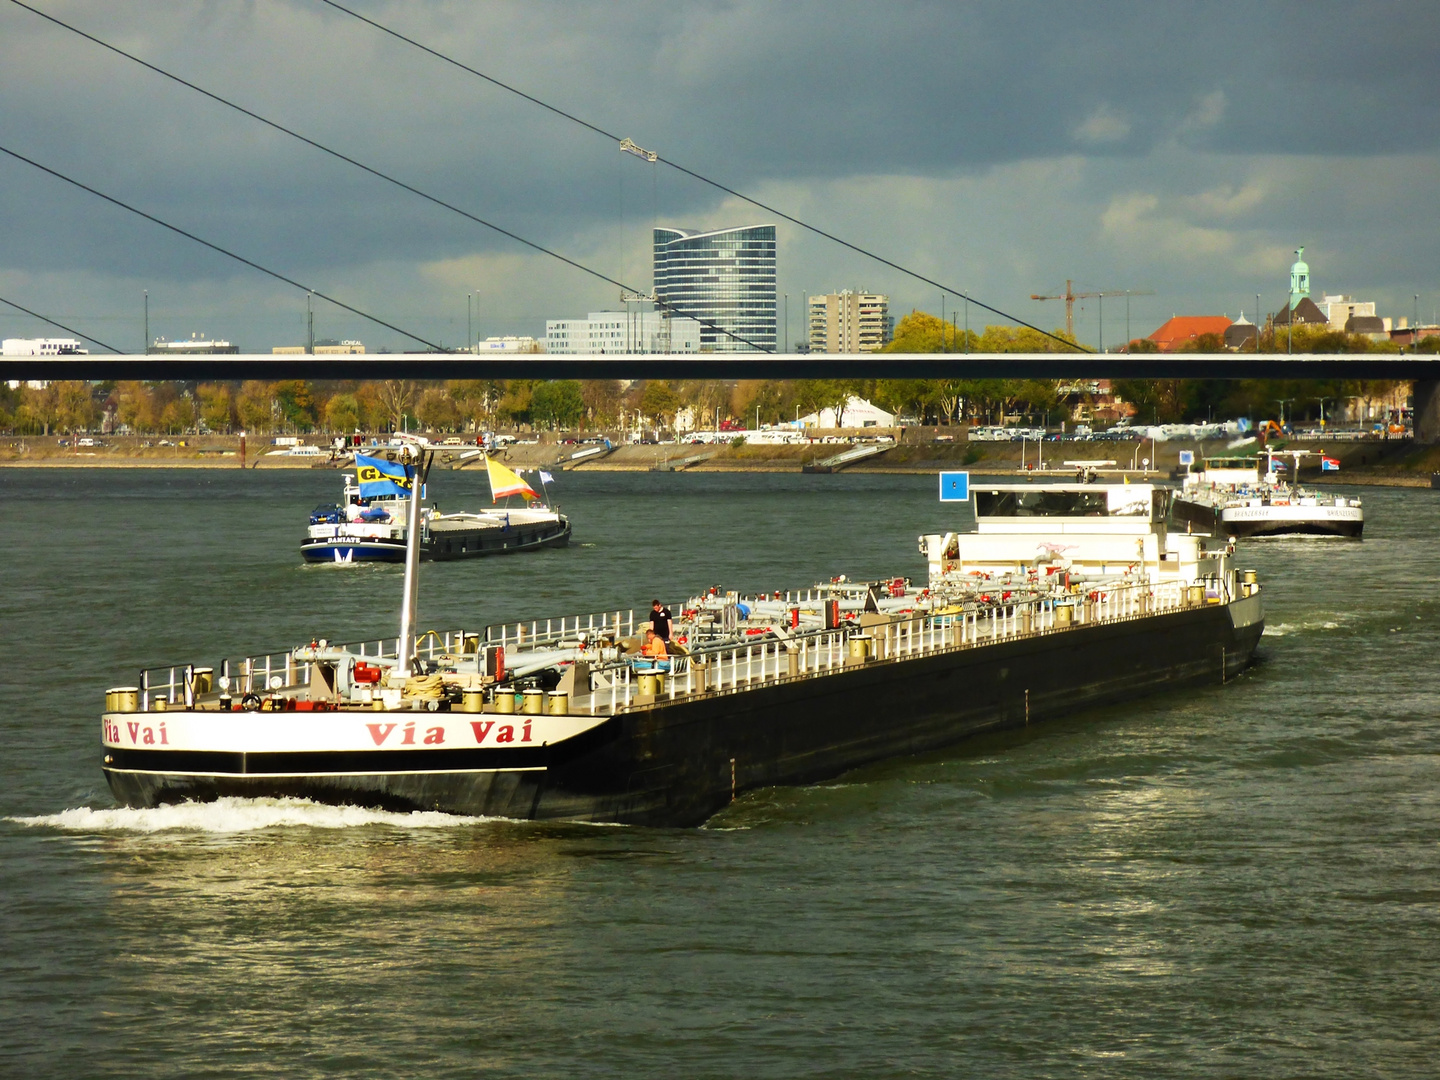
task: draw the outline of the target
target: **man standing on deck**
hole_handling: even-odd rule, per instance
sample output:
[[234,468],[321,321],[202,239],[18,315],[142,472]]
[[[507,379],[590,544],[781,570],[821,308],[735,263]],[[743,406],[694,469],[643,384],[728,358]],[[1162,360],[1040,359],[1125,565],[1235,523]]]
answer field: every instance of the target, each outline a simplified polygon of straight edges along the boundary
[[669,609],[661,604],[659,599],[652,600],[651,625],[656,636],[668,644],[670,640],[672,615]]

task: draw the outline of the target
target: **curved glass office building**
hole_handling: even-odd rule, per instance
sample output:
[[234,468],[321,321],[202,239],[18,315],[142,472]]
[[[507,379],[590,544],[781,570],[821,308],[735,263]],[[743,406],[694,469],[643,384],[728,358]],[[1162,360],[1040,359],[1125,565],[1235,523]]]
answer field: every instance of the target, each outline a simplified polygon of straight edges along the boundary
[[776,267],[776,227],[772,224],[718,230],[698,231],[663,228],[654,229],[654,292],[656,299],[677,314],[701,321],[701,351],[775,351],[777,340]]

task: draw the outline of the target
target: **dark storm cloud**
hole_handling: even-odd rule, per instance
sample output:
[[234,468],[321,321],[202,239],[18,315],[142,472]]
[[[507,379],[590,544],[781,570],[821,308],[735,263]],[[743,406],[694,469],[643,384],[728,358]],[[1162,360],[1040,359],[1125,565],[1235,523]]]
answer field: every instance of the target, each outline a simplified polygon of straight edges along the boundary
[[[1440,137],[1436,66],[1430,54],[1440,18],[1435,4],[875,3],[360,3],[366,13],[482,69],[717,178],[745,189],[890,177],[944,180],[1066,157],[1111,166],[1096,185],[1144,184],[1118,211],[1100,189],[1032,192],[1128,227],[1165,213],[1166,199],[1194,196],[1193,153],[1232,161],[1235,180],[1211,162],[1209,182],[1242,186],[1245,163],[1262,156],[1432,154]],[[36,5],[261,112],[536,240],[593,258],[607,274],[643,268],[643,261],[605,250],[611,236],[633,245],[653,220],[720,223],[714,191],[620,154],[613,144],[429,58],[312,0],[219,0],[141,5],[59,0]],[[0,90],[5,100],[4,143],[284,271],[323,277],[365,263],[424,264],[519,248],[148,73],[0,0]],[[0,161],[1,270],[225,279],[234,267],[11,162]],[[816,210],[827,225],[881,237],[904,231],[895,217],[912,211],[900,202]],[[1236,227],[1246,212],[1189,201],[1190,212]]]

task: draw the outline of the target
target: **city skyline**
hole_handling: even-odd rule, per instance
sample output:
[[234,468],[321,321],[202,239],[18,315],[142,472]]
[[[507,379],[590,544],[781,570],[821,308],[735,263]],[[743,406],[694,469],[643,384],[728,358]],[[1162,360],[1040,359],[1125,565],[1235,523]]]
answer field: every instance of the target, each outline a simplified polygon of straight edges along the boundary
[[[1422,51],[1440,15],[1422,4],[1397,4],[1359,14],[1337,5],[1074,6],[1059,20],[1047,9],[908,5],[877,25],[833,9],[819,27],[804,7],[641,5],[605,15],[498,3],[458,18],[447,4],[376,4],[370,14],[432,46],[628,135],[644,146],[1047,329],[1062,322],[1054,306],[1028,300],[1073,279],[1083,291],[1153,291],[1131,299],[1131,336],[1149,332],[1176,313],[1263,316],[1284,307],[1293,248],[1305,243],[1316,292],[1363,296],[1385,314],[1433,320],[1440,303],[1431,207],[1440,188],[1434,69]],[[13,122],[5,141],[20,152],[450,347],[473,335],[542,334],[547,317],[616,307],[619,291],[382,185],[8,4],[0,13],[0,76]],[[163,67],[643,290],[653,228],[770,220],[768,215],[453,71],[317,4],[178,3],[162,12],[75,0],[54,13]],[[305,297],[12,161],[3,161],[1,294],[123,347],[140,346],[143,292],[150,290],[151,337],[219,336],[258,350],[305,340]],[[777,230],[778,302],[794,298],[787,339],[802,338],[801,295],[861,285],[891,296],[891,312],[941,309],[940,292],[782,222]],[[317,300],[315,334],[400,350],[414,344]],[[717,35],[731,44],[729,71],[711,70],[685,44]],[[50,336],[44,325],[11,311],[0,313],[0,336]],[[1076,336],[1097,343],[1099,303],[1077,305]],[[1121,303],[1105,303],[1107,344],[1122,337]],[[1005,321],[972,311],[972,326]]]

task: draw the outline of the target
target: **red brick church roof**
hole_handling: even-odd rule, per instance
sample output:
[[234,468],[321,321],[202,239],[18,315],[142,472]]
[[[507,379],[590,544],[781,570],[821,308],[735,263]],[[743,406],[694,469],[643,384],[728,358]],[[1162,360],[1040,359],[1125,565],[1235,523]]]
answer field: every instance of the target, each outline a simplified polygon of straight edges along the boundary
[[1223,336],[1232,321],[1226,316],[1174,316],[1150,335],[1149,339],[1156,342],[1162,352],[1174,352],[1183,345],[1204,334],[1212,333]]

